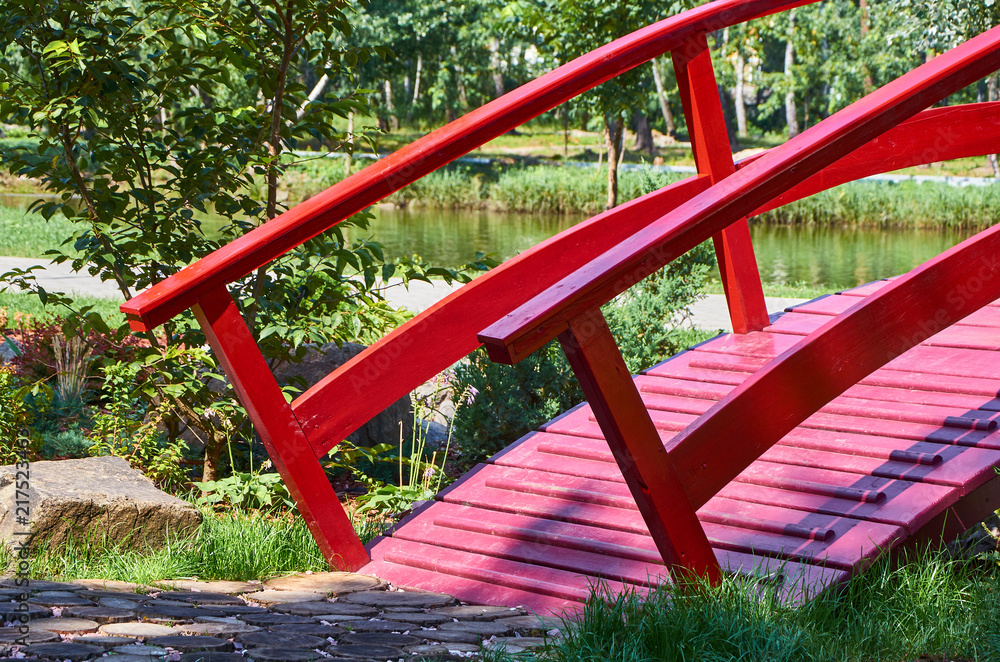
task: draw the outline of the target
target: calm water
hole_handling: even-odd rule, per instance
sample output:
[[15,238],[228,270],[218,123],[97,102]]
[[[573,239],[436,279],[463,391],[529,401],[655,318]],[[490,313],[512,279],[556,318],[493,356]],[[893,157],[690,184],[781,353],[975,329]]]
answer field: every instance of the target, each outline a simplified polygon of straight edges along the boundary
[[[835,288],[852,286],[905,272],[970,236],[970,231],[899,229],[887,230],[848,228],[752,225],[751,230],[762,279],[774,283],[798,283]],[[477,251],[496,254],[500,259],[506,259],[583,220],[583,216],[547,216],[448,210],[375,208],[376,217],[368,231],[350,230],[349,237],[375,237],[385,246],[387,255],[393,257],[416,253],[433,264],[456,266],[474,259]],[[0,205],[25,209],[36,195],[0,195]]]
[[[804,283],[820,286],[847,287],[906,272],[969,236],[969,231],[885,230],[870,229],[768,226],[754,225],[751,229],[762,278],[767,282]],[[376,209],[376,218],[368,232],[353,235],[375,236],[385,247],[388,255],[395,256],[416,253],[435,264],[456,265],[472,260],[476,251],[493,252],[505,259],[580,221],[584,217],[551,217],[460,211]]]

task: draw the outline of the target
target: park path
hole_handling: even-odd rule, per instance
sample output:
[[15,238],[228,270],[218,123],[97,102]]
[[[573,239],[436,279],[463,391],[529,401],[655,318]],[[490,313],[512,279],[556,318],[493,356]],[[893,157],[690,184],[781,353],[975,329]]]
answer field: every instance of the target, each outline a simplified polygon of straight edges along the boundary
[[[15,268],[25,269],[36,264],[46,267],[36,275],[37,283],[47,290],[99,297],[117,298],[119,294],[114,282],[101,280],[85,273],[74,273],[68,264],[48,264],[36,258],[0,257],[0,274]],[[427,283],[415,281],[407,289],[397,280],[393,280],[385,295],[391,305],[407,309],[414,313],[423,311],[459,287],[441,282]],[[732,331],[724,295],[710,295],[691,306],[693,326],[705,329]],[[768,297],[766,301],[768,311],[773,313],[804,302],[805,299]]]

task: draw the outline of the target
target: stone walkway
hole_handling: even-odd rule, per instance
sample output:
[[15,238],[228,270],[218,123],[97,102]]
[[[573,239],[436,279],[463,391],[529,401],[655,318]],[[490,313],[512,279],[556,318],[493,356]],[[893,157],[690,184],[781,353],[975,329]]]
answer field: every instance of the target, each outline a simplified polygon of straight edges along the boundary
[[531,615],[521,609],[460,604],[450,595],[395,590],[374,577],[349,573],[307,573],[258,582],[177,580],[164,583],[160,588],[103,580],[79,580],[71,583],[31,581],[28,587],[18,587],[11,577],[0,581],[0,659],[31,658],[80,662],[108,657],[117,662],[307,662],[313,660],[344,662],[414,660],[456,660],[474,657],[485,648],[503,647],[512,654],[542,647],[546,637],[558,636],[562,622]]

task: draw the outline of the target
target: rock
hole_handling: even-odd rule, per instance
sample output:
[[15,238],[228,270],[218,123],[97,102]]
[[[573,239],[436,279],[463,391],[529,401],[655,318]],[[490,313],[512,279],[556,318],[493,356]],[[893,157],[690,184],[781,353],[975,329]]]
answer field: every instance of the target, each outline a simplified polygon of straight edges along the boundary
[[[340,349],[333,343],[311,348],[301,363],[284,363],[275,370],[275,377],[282,383],[288,383],[295,376],[303,377],[309,388],[365,349],[363,345],[345,342]],[[402,433],[403,440],[408,440],[412,437],[413,414],[411,401],[408,394],[385,409],[347,438],[358,446],[372,446],[382,443],[398,444]]]
[[[85,536],[92,540],[103,540],[137,550],[160,547],[165,543],[167,537],[186,533],[196,528],[201,522],[201,513],[188,503],[160,491],[140,472],[130,467],[125,459],[116,457],[94,457],[85,459],[35,462],[31,463],[30,486],[27,491],[30,504],[32,531],[30,540],[58,548],[70,536]],[[25,528],[18,524],[12,506],[15,502],[15,466],[0,467],[0,538],[9,546],[28,542],[25,536],[15,536]]]
[[956,540],[947,545],[948,552],[954,558],[971,560],[982,555],[1000,552],[1000,516],[995,512],[988,517],[965,532]]
[[10,362],[20,354],[21,348],[12,340],[0,339],[0,365]]

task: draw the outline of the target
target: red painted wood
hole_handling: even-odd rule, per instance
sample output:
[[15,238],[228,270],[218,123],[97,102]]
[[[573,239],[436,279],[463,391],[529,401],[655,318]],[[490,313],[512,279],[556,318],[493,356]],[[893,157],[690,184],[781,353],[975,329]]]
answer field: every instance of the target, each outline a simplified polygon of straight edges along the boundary
[[[1000,102],[991,102],[926,110],[837,161],[792,189],[750,214],[757,215],[838,185],[865,177],[923,164],[985,154],[988,150],[1000,148]],[[962,128],[976,126],[973,132]]]
[[368,555],[356,534],[331,485],[311,448],[227,289],[223,287],[203,294],[195,308],[195,314],[220,364],[244,406],[271,459],[331,568],[342,570],[356,570],[368,562]]
[[[706,510],[718,514],[710,519],[717,520],[719,513],[728,517],[729,525],[713,521],[703,521],[704,529],[713,547],[752,553],[779,554],[802,560],[825,560],[839,568],[850,568],[859,563],[865,563],[876,555],[879,547],[887,547],[900,537],[901,529],[897,526],[726,499],[718,497],[706,504]],[[502,489],[488,485],[489,474],[484,471],[476,474],[446,496],[446,501],[493,510],[643,534],[648,532],[641,516],[635,510],[619,508],[576,499],[572,493],[565,498],[540,495],[518,489]],[[833,537],[824,541],[804,539],[798,532],[802,528],[833,529]],[[607,485],[608,492],[614,490],[610,483],[590,483]],[[775,532],[786,526],[792,533]],[[619,484],[619,493],[626,487]]]
[[[440,547],[436,545],[393,538],[394,545],[381,555],[384,561],[473,580],[490,582],[505,588],[541,594],[565,600],[584,601],[590,594],[594,580],[578,573],[568,572],[459,550]],[[605,581],[613,592],[622,592],[625,588],[620,582]]]
[[667,566],[675,576],[692,572],[714,582],[720,579],[720,569],[692,508],[686,506],[686,496],[622,358],[616,343],[599,309],[593,309],[570,321],[568,330],[560,336],[560,343],[588,401],[596,414],[605,437],[628,484],[633,497]]
[[1000,29],[994,29],[923,65],[773,150],[636,234],[630,242],[610,248],[603,255],[479,334],[494,360],[509,363],[531,353],[564,330],[569,319],[606,301],[747,213],[822,169],[825,165],[845,155],[934,102],[1000,66]]
[[537,293],[605,249],[608,244],[620,242],[662,214],[663,210],[675,207],[708,185],[707,178],[685,180],[592,218],[528,250],[476,279],[381,339],[295,400],[293,408],[317,453],[321,455],[385,408],[478,347],[477,332],[513,308],[522,297]]
[[605,81],[674,49],[693,34],[718,29],[815,1],[809,0],[719,0],[671,17],[598,48],[448,124],[303,203],[153,287],[121,306],[135,330],[148,330],[159,325],[193,305],[201,293],[235,281],[382,198],[510,130]]
[[[704,33],[698,33],[684,42],[672,52],[673,65],[688,127],[692,149],[699,172],[710,177],[712,184],[716,184],[735,172],[727,131],[708,44]],[[759,274],[746,216],[735,221],[712,238],[733,328],[737,334],[763,328],[769,322]]]
[[[991,351],[1000,351],[1000,335],[996,333],[998,326],[985,323],[987,319],[977,318],[973,315],[935,334],[921,344],[925,345],[963,349],[979,349]],[[798,313],[785,313],[773,323],[764,329],[769,332],[782,334],[802,336],[811,333],[830,320],[824,316]],[[1000,311],[999,309],[985,308],[978,311]]]

